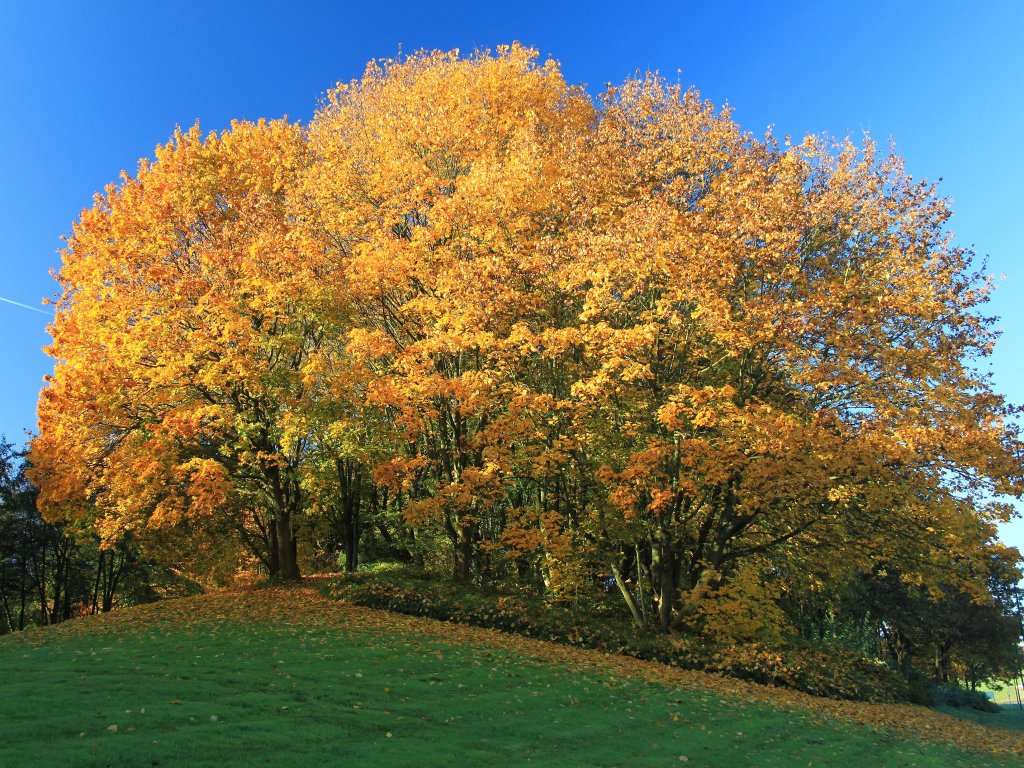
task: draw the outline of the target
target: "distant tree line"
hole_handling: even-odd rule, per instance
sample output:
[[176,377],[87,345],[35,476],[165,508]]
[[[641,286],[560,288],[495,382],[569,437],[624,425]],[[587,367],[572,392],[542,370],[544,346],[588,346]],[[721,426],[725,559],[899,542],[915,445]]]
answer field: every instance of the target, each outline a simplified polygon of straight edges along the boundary
[[23,455],[4,439],[0,437],[0,633],[24,629],[31,626],[56,624],[79,616],[109,611],[116,605],[129,604],[150,598],[147,571],[140,559],[138,550],[125,538],[102,546],[96,533],[67,521],[45,522],[36,507],[37,490],[25,477]]

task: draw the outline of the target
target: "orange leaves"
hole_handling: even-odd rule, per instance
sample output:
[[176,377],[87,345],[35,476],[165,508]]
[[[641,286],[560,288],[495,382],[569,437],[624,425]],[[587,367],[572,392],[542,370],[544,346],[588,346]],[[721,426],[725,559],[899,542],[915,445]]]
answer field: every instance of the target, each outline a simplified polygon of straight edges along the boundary
[[360,80],[335,88],[306,130],[282,121],[235,124],[221,135],[179,130],[135,175],[109,187],[76,224],[59,277],[64,291],[53,327],[55,373],[40,403],[41,434],[34,453],[44,504],[111,516],[129,527],[265,508],[269,520],[333,506],[337,463],[353,462],[388,496],[389,515],[446,537],[467,569],[478,546],[543,554],[543,580],[572,584],[591,557],[642,543],[684,591],[710,562],[727,577],[733,561],[802,542],[849,548],[893,509],[944,534],[959,497],[1024,488],[1013,414],[974,367],[995,336],[977,310],[989,290],[944,229],[948,206],[873,145],[808,139],[793,146],[742,132],[729,113],[652,75],[631,79],[593,101],[532,50],[516,45],[490,53],[425,52],[371,64]]
[[32,451],[47,473],[45,504],[74,503],[104,531],[144,530],[145,526],[173,526],[187,519],[235,514],[239,494],[276,498],[267,486],[291,467],[281,453],[292,448],[278,445],[284,419],[278,409],[300,387],[298,371],[319,333],[301,319],[303,298],[316,266],[299,255],[286,214],[285,193],[297,170],[300,135],[296,127],[283,121],[233,124],[229,131],[203,137],[197,128],[175,133],[171,142],[157,149],[155,162],[141,162],[135,179],[125,176],[83,214],[69,240],[59,278],[65,292],[54,324],[51,354],[57,361],[51,384],[40,404],[40,437]]
[[671,431],[687,434],[706,428],[717,426],[724,416],[735,417],[737,412],[732,400],[737,391],[730,385],[718,388],[709,386],[698,389],[680,384],[677,388],[677,394],[673,395],[665,405],[658,409],[657,416],[659,422]]
[[345,351],[356,360],[362,360],[375,361],[392,357],[397,353],[398,348],[393,338],[381,329],[355,328],[349,331]]
[[[922,466],[939,457],[980,469],[982,446],[1006,458],[1005,431],[962,395],[984,387],[963,362],[990,339],[971,314],[984,289],[951,291],[950,284],[967,280],[965,255],[950,248],[941,231],[945,205],[907,179],[897,158],[879,156],[874,147],[810,139],[792,147],[743,134],[727,113],[650,75],[605,93],[596,111],[561,81],[556,65],[537,67],[534,53],[514,47],[495,55],[424,54],[371,66],[362,80],[334,91],[309,130],[313,160],[299,185],[316,210],[314,219],[356,305],[349,351],[372,370],[364,399],[402,427],[407,450],[424,457],[419,491],[441,499],[433,511],[483,503],[519,507],[509,495],[526,492],[543,508],[551,485],[601,486],[596,497],[557,501],[596,510],[577,519],[601,519],[606,503],[632,519],[665,520],[676,542],[715,541],[718,552],[684,552],[694,563],[834,525],[845,509],[890,505],[924,476],[892,472],[893,464]],[[944,331],[939,316],[955,318]]]
[[408,490],[416,473],[423,469],[427,464],[427,458],[423,455],[412,458],[395,457],[377,464],[373,471],[374,482],[378,485],[396,492]]
[[188,479],[186,494],[189,498],[194,513],[207,514],[214,512],[226,503],[231,485],[229,473],[221,463],[211,459],[192,459],[178,468],[178,472],[184,474]]

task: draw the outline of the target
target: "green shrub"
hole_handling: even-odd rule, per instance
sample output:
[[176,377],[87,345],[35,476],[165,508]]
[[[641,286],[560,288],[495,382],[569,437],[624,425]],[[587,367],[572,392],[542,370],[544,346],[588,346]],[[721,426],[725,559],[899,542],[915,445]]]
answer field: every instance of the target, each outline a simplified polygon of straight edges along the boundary
[[405,569],[381,569],[372,574],[351,574],[328,583],[323,590],[328,596],[362,606],[498,630],[578,647],[590,648],[664,663],[686,669],[706,671],[764,684],[795,689],[823,697],[882,702],[905,701],[911,699],[907,682],[885,665],[851,651],[785,644],[768,646],[754,643],[716,646],[696,637],[637,631],[637,627],[592,606],[586,612],[577,606],[549,602],[519,595],[485,594]]
[[968,708],[984,712],[997,713],[1001,711],[999,706],[987,698],[984,693],[952,685],[935,685],[932,689],[932,704],[938,706],[946,706],[958,708]]
[[902,676],[906,686],[908,702],[925,706],[932,706],[936,705],[935,692],[935,685],[931,678],[913,667],[903,670]]
[[720,647],[699,652],[702,669],[764,684],[795,689],[822,697],[890,703],[907,699],[906,687],[902,680],[884,664],[857,654],[839,649],[809,648],[784,643],[777,646],[766,646],[754,644]]

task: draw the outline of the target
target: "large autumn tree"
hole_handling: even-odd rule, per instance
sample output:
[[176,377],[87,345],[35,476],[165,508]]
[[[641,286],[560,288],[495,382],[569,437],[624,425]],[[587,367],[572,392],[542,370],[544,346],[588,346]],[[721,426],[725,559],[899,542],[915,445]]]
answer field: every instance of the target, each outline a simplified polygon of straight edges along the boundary
[[844,560],[926,527],[947,546],[976,544],[957,522],[961,500],[1021,491],[1020,449],[1012,413],[977,369],[995,339],[991,323],[979,311],[989,292],[965,251],[954,246],[944,224],[950,212],[933,187],[910,180],[897,156],[879,154],[870,142],[860,148],[808,139],[792,147],[742,133],[729,118],[698,98],[649,76],[608,92],[604,97],[582,206],[592,219],[574,233],[576,256],[564,284],[579,297],[577,321],[562,334],[571,342],[573,436],[585,450],[608,497],[596,500],[589,516],[619,539],[643,544],[661,624],[667,627],[678,603],[714,587],[745,559],[788,545],[831,546]]
[[372,370],[366,399],[391,411],[409,443],[378,469],[378,477],[405,485],[411,496],[404,513],[415,526],[440,520],[451,537],[456,575],[471,579],[475,551],[488,544],[512,558],[530,557],[549,588],[622,563],[649,594],[623,595],[632,603],[652,598],[661,625],[728,580],[738,564],[822,546],[868,565],[901,536],[928,530],[946,547],[976,547],[958,512],[965,499],[1021,490],[1012,412],[977,370],[995,338],[980,310],[989,289],[944,228],[949,209],[931,186],[910,180],[898,157],[864,146],[810,139],[794,145],[743,133],[725,112],[651,75],[610,90],[595,104],[565,85],[553,64],[537,65],[534,53],[514,46],[495,57],[430,54],[372,67],[363,79],[334,91],[310,128],[311,154],[302,189],[317,211],[309,220],[341,267],[345,290],[358,308],[348,348]]
[[516,46],[461,60],[457,54],[426,54],[370,66],[362,80],[336,88],[313,122],[308,133],[310,157],[301,188],[310,247],[319,241],[327,260],[338,265],[339,300],[354,306],[353,329],[346,339],[347,354],[364,365],[369,375],[364,402],[387,412],[404,437],[402,449],[377,465],[376,481],[407,497],[403,515],[416,527],[438,526],[450,542],[454,574],[465,582],[473,575],[481,542],[501,535],[517,475],[512,444],[518,432],[532,438],[533,427],[520,419],[512,401],[526,403],[535,393],[521,382],[523,339],[552,326],[560,309],[554,277],[569,254],[557,248],[573,203],[571,161],[592,122],[595,112],[583,93],[567,86],[555,64],[537,65],[535,52]]
[[305,394],[301,370],[308,355],[322,343],[326,330],[304,306],[316,293],[316,274],[291,243],[285,194],[301,154],[301,134],[293,124],[278,122],[238,123],[221,135],[180,131],[132,176],[108,188],[74,226],[58,277],[62,287],[49,353],[58,361],[39,405],[40,436],[33,441],[32,455],[43,507],[53,514],[90,515],[105,539],[132,530],[225,514],[272,574],[298,578],[294,531],[304,505],[298,471],[306,456],[304,435],[286,434],[285,415]]
[[945,228],[949,208],[932,186],[911,180],[898,157],[874,146],[810,139],[794,143],[744,133],[726,112],[654,76],[634,78],[593,99],[530,49],[512,45],[493,54],[427,53],[371,64],[362,78],[332,90],[310,125],[239,124],[220,136],[181,132],[133,177],[109,188],[75,226],[59,277],[63,286],[54,331],[55,373],[43,394],[33,457],[45,507],[55,514],[87,516],[105,535],[182,521],[234,526],[272,573],[297,577],[295,533],[308,513],[331,524],[353,569],[365,525],[462,581],[508,578],[562,597],[612,576],[634,619],[668,628],[680,620],[700,621],[704,599],[786,574],[855,577],[912,550],[910,580],[953,588],[932,566],[953,551],[960,562],[984,558],[983,527],[1007,512],[982,501],[1023,490],[1014,414],[980,371],[996,335],[982,309],[990,287]]

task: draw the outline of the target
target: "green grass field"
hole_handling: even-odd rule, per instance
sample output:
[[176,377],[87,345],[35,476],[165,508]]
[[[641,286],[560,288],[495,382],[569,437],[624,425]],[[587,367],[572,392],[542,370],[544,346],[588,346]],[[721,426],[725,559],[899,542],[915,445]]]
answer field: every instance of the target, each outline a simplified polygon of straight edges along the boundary
[[0,766],[448,766],[717,766],[984,766],[1021,764],[1019,757],[972,752],[950,745],[927,742],[901,731],[853,724],[807,708],[777,708],[758,702],[623,676],[617,668],[603,674],[598,666],[540,660],[486,640],[496,634],[479,631],[469,643],[455,628],[411,619],[321,601],[310,591],[261,590],[167,602],[0,639]]
[[1019,704],[1015,687],[1020,681],[1003,681],[998,687],[985,685],[979,687],[980,690],[991,693],[995,702],[1005,708],[1012,707],[1022,712],[1022,708]]

